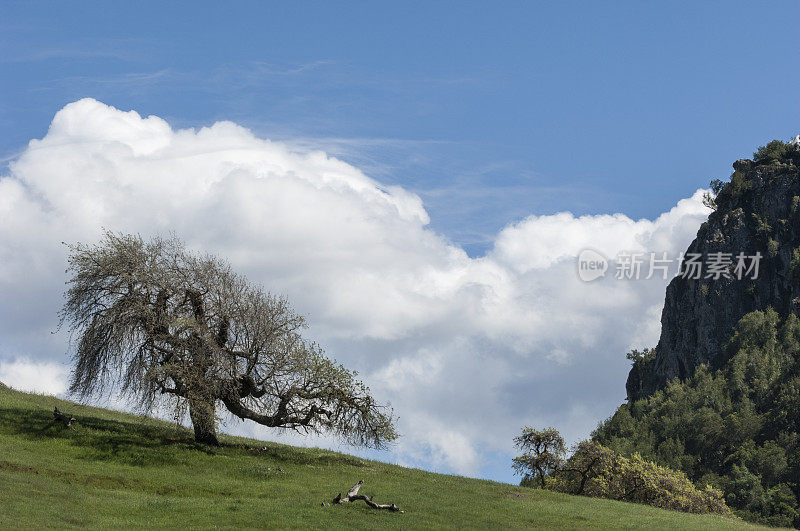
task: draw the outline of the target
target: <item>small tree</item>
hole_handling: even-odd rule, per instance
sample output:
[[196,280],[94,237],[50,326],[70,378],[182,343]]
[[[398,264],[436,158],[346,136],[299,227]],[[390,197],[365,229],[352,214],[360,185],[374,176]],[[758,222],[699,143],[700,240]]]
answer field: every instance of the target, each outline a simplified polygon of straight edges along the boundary
[[554,490],[559,490],[578,495],[585,495],[587,484],[591,484],[593,480],[610,469],[614,461],[615,455],[607,448],[589,441],[581,441],[574,448],[573,454],[557,472],[553,486]]
[[521,485],[532,486],[537,480],[541,487],[545,488],[547,476],[562,465],[566,451],[565,441],[556,429],[551,427],[540,431],[530,427],[524,427],[521,434],[514,439],[515,446],[523,451],[523,454],[513,459],[513,466],[516,473],[523,476]]
[[711,191],[709,192],[704,192],[702,199],[703,205],[713,210],[717,210],[718,206],[716,199],[724,187],[725,183],[724,183],[719,179],[712,179],[709,184]]
[[655,349],[649,348],[644,348],[643,350],[633,349],[626,354],[626,358],[631,361],[633,365],[647,363],[655,359],[656,353]]
[[719,179],[712,179],[709,184],[709,185],[714,196],[719,195],[721,191],[725,185],[725,183]]
[[321,348],[302,339],[299,331],[306,325],[283,298],[272,295],[233,272],[227,263],[215,257],[188,252],[180,240],[155,238],[146,244],[140,237],[107,232],[99,245],[71,245],[68,272],[72,274],[61,316],[77,339],[70,390],[82,397],[116,384],[147,406],[163,395],[187,405],[197,442],[218,445],[214,417],[220,404],[237,417],[268,426],[311,432],[332,432],[352,444],[379,447],[396,438],[392,414],[372,398],[367,387],[354,378],[357,374],[326,358]]
[[716,200],[716,196],[707,191],[703,193],[702,200],[702,204],[711,210],[716,211],[718,207]]

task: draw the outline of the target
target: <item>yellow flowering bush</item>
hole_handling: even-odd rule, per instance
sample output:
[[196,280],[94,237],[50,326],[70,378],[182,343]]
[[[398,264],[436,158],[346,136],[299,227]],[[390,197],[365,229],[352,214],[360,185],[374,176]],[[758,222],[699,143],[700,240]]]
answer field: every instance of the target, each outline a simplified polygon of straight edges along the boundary
[[613,452],[604,446],[588,441],[579,443],[574,453],[563,466],[548,478],[547,488],[567,493],[639,503],[667,509],[696,513],[710,513],[732,516],[721,491],[708,485],[703,489],[698,489],[683,472],[673,470],[644,459],[638,453],[627,458]]

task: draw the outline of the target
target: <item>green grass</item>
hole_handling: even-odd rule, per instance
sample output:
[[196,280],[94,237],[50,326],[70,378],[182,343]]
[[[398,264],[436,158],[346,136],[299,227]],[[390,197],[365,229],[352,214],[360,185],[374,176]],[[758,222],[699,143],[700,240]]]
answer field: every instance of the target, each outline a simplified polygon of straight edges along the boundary
[[[193,444],[189,431],[158,420],[61,401],[52,397],[23,393],[0,387],[0,528],[188,528],[384,528],[403,529],[559,527],[668,528],[718,529],[752,527],[739,520],[666,511],[640,505],[570,496],[482,480],[437,474],[371,461],[319,449],[305,449],[232,437],[222,437],[223,447],[211,449]],[[397,503],[405,514],[370,509],[362,502],[333,506],[320,506],[361,479],[366,481],[361,493],[375,496],[376,503]],[[74,431],[52,423],[52,408],[56,406],[79,420]]]

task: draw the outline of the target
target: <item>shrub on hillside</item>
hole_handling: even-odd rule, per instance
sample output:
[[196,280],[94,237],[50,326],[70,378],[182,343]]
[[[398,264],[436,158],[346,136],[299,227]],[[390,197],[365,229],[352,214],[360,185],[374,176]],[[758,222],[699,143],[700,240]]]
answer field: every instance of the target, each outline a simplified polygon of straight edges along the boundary
[[521,486],[542,487],[570,494],[646,504],[661,508],[694,513],[709,513],[732,516],[721,491],[708,485],[701,491],[684,474],[644,459],[637,453],[628,459],[599,444],[587,440],[579,443],[571,457],[564,461],[565,448],[563,439],[555,428],[540,430],[526,427],[520,436],[514,439],[517,446],[525,452],[514,460],[514,467],[517,473],[523,475]]
[[682,473],[643,459],[637,452],[627,459],[603,446],[589,441],[583,441],[563,467],[552,476],[548,485],[551,489],[567,493],[646,504],[661,508],[694,513],[711,513],[732,516],[721,491],[707,484],[703,490],[699,489]]

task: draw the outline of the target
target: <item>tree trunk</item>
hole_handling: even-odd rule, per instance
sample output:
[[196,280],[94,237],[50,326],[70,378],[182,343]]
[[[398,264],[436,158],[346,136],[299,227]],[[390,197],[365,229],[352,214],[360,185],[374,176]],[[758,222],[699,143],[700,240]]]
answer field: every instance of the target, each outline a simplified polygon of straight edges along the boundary
[[213,446],[219,446],[215,428],[215,407],[213,401],[195,400],[189,399],[189,412],[194,430],[196,442],[206,444]]

